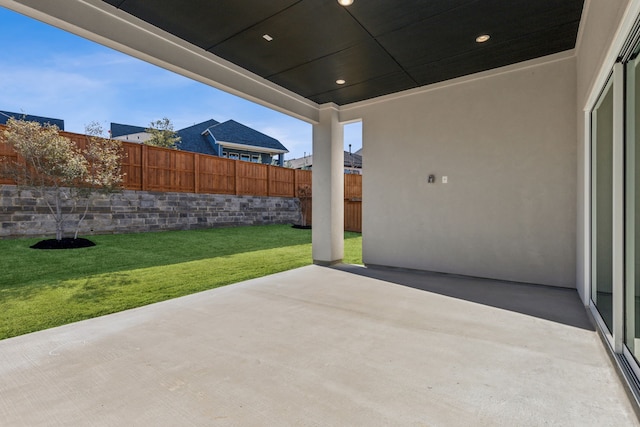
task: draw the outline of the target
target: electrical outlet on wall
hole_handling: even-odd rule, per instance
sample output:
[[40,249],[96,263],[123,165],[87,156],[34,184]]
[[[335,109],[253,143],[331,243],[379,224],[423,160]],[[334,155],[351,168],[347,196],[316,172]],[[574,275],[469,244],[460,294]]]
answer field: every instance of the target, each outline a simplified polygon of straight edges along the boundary
[[445,184],[448,182],[448,177],[446,176],[442,176],[442,183]]

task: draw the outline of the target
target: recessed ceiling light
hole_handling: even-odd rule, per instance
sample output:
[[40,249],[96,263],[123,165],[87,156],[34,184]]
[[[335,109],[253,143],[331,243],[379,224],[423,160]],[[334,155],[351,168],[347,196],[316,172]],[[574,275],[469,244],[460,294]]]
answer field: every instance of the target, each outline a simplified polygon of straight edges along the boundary
[[337,0],[340,5],[345,6],[349,6],[354,3],[352,2],[355,0]]
[[273,36],[272,38],[269,34],[264,34],[262,37],[267,41],[269,42],[273,40]]
[[347,82],[343,79],[338,79],[337,81],[336,79],[336,84],[341,85],[345,84]]
[[484,34],[479,36],[474,40],[478,43],[483,43],[489,40],[490,39],[490,35],[486,34]]

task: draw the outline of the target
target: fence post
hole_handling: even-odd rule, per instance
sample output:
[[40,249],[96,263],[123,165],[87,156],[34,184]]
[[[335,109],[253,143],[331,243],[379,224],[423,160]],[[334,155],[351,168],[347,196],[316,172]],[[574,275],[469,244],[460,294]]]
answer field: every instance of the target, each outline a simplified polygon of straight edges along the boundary
[[171,191],[179,191],[178,186],[179,188],[179,183],[177,169],[177,156],[175,152],[169,152],[169,171],[170,183]]
[[143,191],[147,191],[148,189],[147,175],[148,165],[148,147],[146,144],[142,144],[141,149],[141,187]]
[[296,197],[297,195],[297,190],[298,186],[297,183],[298,177],[298,173],[296,169],[294,169],[293,172],[294,176],[293,183],[293,192],[292,190],[293,197]]
[[238,160],[234,160],[234,166],[235,178],[234,182],[235,186],[235,195],[239,195],[239,175]]
[[271,189],[272,171],[272,167],[271,165],[267,165],[267,195],[268,197],[271,196]]
[[199,165],[200,161],[199,154],[195,153],[193,154],[194,162],[194,193],[197,193],[196,194],[200,192],[200,175]]

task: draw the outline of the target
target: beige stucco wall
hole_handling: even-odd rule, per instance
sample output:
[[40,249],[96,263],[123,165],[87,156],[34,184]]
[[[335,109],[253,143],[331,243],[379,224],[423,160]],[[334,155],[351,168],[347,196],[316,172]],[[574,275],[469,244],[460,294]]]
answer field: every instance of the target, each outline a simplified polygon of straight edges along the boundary
[[577,156],[578,160],[577,199],[577,287],[585,303],[588,301],[588,289],[589,249],[587,243],[589,228],[587,212],[588,208],[589,181],[586,175],[588,167],[588,144],[585,138],[585,111],[587,100],[594,91],[599,91],[601,87],[596,87],[596,80],[603,67],[606,73],[613,66],[612,62],[605,64],[607,53],[612,44],[630,0],[586,0],[581,23],[580,39],[576,50],[577,78]]
[[[575,287],[576,147],[576,83],[575,58],[571,57],[540,65],[499,74],[360,107],[349,112],[363,118],[364,175],[363,190],[363,255],[365,263],[570,287]],[[438,183],[427,183],[428,174],[436,174]],[[448,176],[448,184],[442,184],[442,175]]]
[[626,9],[631,0],[586,0],[584,14],[581,22],[580,37],[576,54],[577,60],[577,83],[578,109],[582,110],[597,74],[600,69]]

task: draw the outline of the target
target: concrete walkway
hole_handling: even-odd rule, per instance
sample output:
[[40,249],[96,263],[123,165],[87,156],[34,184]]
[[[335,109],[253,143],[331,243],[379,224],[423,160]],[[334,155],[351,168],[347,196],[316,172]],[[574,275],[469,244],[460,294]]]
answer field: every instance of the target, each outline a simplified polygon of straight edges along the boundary
[[129,311],[6,340],[0,342],[0,426],[468,426],[639,426],[625,393],[575,291],[435,275],[370,270],[350,265],[335,269],[311,266]]

